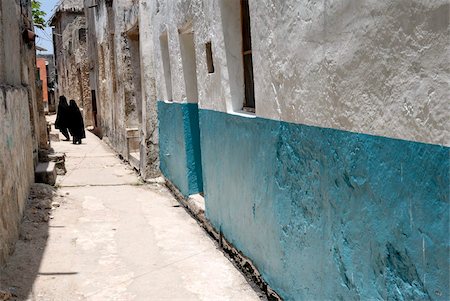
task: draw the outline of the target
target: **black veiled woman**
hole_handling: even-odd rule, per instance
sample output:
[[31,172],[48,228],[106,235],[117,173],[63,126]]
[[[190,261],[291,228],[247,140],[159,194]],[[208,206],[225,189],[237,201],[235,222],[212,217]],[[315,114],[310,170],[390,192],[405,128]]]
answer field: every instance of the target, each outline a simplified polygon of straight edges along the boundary
[[69,109],[69,129],[73,137],[73,144],[81,144],[81,139],[86,138],[85,133],[84,124],[81,112],[76,103],[74,99],[70,100]]
[[67,103],[67,100],[65,96],[59,96],[59,101],[57,115],[55,123],[55,128],[60,130],[60,131],[64,136],[66,138],[65,141],[70,141],[70,137],[68,132],[69,124],[69,107]]

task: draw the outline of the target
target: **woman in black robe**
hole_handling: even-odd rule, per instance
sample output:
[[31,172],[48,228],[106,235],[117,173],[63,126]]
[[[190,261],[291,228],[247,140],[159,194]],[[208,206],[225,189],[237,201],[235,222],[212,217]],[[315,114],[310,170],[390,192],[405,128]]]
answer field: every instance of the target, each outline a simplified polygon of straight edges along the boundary
[[74,99],[70,100],[69,109],[69,129],[73,137],[73,144],[81,144],[81,139],[85,138],[85,131],[84,124],[81,112],[76,103]]
[[70,137],[68,132],[69,122],[69,106],[68,106],[66,97],[62,95],[62,96],[59,97],[59,101],[57,115],[55,123],[55,128],[60,130],[60,131],[64,136],[66,138],[65,141],[70,141]]

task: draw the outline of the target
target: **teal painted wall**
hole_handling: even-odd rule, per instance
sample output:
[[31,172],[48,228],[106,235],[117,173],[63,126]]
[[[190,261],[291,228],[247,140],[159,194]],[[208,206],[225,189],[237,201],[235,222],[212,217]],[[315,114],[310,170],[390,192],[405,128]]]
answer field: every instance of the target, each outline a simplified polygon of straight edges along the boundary
[[449,148],[439,146],[282,122],[258,118],[248,118],[207,110],[199,110],[203,174],[207,217],[235,246],[252,259],[270,285],[287,300],[449,300],[449,166]]
[[198,108],[197,104],[187,103],[169,103],[158,101],[159,138],[160,160],[160,168],[165,177],[175,184],[183,195],[187,196],[198,193],[203,191],[203,181],[202,177],[199,128],[198,113]]

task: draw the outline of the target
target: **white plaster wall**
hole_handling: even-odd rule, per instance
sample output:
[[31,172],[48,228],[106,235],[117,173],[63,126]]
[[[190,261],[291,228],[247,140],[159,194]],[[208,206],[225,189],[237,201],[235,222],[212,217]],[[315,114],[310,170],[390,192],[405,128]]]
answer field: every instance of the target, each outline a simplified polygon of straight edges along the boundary
[[[152,24],[154,32],[154,49],[155,71],[157,99],[167,101],[167,97],[160,44],[160,36],[167,31],[168,38],[171,74],[172,96],[174,102],[184,103],[188,101],[184,76],[179,31],[184,29],[188,23],[192,23],[194,34],[194,41],[196,53],[196,65],[199,106],[225,112],[227,100],[231,101],[231,92],[227,81],[229,73],[225,67],[226,59],[224,43],[220,28],[222,23],[214,21],[221,18],[218,1],[186,0],[175,0],[173,1],[154,1],[152,9]],[[210,74],[208,73],[206,61],[205,44],[208,40],[212,42],[213,55],[215,72]]]
[[[449,52],[449,4],[447,0],[430,0],[364,1],[352,0],[310,1],[288,0],[282,1],[260,0],[249,0],[250,9],[255,87],[256,115],[264,118],[423,142],[446,145],[450,145],[449,124],[450,75]],[[172,73],[172,94],[175,102],[186,102],[186,96],[183,78],[178,30],[188,20],[193,20],[197,58],[197,77],[200,108],[229,112],[239,112],[243,97],[243,87],[241,58],[236,50],[242,42],[240,36],[231,37],[239,30],[231,20],[237,16],[229,9],[240,1],[234,0],[169,0],[153,2],[153,18],[157,91],[158,99],[165,100],[165,89],[159,42],[159,35],[167,30],[169,38],[170,58]],[[207,71],[204,44],[208,41],[212,42],[215,72],[209,75]]]
[[361,1],[357,0],[311,1],[288,0],[281,2],[260,0],[250,1],[256,107],[257,116],[292,122],[430,143],[449,145],[449,83],[450,79],[449,48],[449,2],[445,0],[427,0]]

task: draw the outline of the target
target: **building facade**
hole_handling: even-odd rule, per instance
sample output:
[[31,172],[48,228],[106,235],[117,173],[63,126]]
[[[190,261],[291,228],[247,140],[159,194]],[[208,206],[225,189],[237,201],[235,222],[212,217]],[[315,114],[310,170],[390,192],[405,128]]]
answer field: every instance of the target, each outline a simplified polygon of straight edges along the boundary
[[48,112],[49,110],[49,103],[48,82],[48,66],[48,62],[45,58],[41,58],[39,56],[36,60],[36,65],[38,70],[39,76],[42,86],[42,99],[44,108],[44,112]]
[[156,110],[156,95],[154,86],[153,63],[153,53],[147,49],[153,49],[148,17],[149,1],[115,0],[103,0],[97,1],[85,0],[84,5],[88,27],[88,47],[90,71],[90,89],[94,102],[96,120],[99,130],[99,134],[120,154],[146,178],[159,176],[157,123]]
[[87,57],[87,31],[82,0],[62,0],[56,8],[54,14],[50,19],[50,23],[53,28],[53,32],[54,54],[56,67],[59,72],[57,75],[56,100],[62,95],[65,95],[68,100],[74,99],[82,110],[85,126],[95,126],[92,106],[91,93],[89,87],[89,63]]
[[38,161],[38,150],[48,148],[45,118],[43,111],[42,99],[37,97],[36,59],[35,52],[33,25],[31,21],[31,1],[13,1],[0,1],[0,265],[4,264],[7,257],[13,252],[15,242],[19,235],[19,227],[30,187],[34,180],[34,168]]
[[44,106],[44,113],[53,113],[56,111],[55,104],[55,92],[54,90],[56,85],[55,78],[56,74],[53,54],[37,54],[37,65],[40,79],[42,83],[42,90]]
[[[60,9],[61,14],[55,14],[55,45],[61,44],[68,54],[57,59],[59,90],[73,82],[69,50],[80,48],[70,36],[81,39],[80,28],[87,27],[87,59],[92,120],[98,134],[147,178],[157,176],[159,171],[187,197],[196,193],[204,196],[207,219],[223,236],[252,261],[268,284],[286,300],[381,299],[406,300],[449,300],[448,282],[450,133],[447,125],[450,71],[448,62],[449,4],[444,0],[400,0],[392,2],[333,1],[205,0],[84,0],[84,7]],[[80,13],[84,8],[85,26]]]
[[449,1],[400,0],[392,2],[330,1],[175,0],[151,2],[150,17],[154,46],[161,172],[186,196],[197,193],[204,193],[207,218],[229,241],[251,259],[271,287],[287,300],[448,300],[449,192],[449,70],[448,57]]

